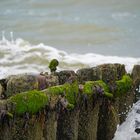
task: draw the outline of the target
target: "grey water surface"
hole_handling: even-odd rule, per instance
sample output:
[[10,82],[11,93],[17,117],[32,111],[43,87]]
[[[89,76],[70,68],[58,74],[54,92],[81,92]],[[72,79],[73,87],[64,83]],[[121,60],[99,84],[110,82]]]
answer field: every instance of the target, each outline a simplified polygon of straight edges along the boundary
[[140,0],[0,0],[0,31],[5,31],[6,38],[10,38],[9,32],[10,34],[11,30],[14,34],[14,38],[21,38],[33,44],[43,43],[58,49],[63,50],[69,53],[78,53],[82,54],[87,53],[96,53],[106,55],[124,56],[133,57],[140,57]]

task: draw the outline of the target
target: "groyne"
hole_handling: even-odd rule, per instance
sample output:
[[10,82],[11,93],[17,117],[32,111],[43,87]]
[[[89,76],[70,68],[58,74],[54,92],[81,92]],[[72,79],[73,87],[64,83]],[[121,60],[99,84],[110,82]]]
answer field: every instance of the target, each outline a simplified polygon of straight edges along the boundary
[[127,73],[124,65],[120,64],[104,64],[96,67],[80,69],[76,72],[68,70],[52,73],[54,74],[41,74],[37,75],[29,74],[13,75],[1,80],[0,81],[0,140],[112,140],[118,124],[121,124],[125,119],[129,110],[134,102],[136,101],[137,88],[139,87],[140,83],[140,65],[135,65],[131,74]]

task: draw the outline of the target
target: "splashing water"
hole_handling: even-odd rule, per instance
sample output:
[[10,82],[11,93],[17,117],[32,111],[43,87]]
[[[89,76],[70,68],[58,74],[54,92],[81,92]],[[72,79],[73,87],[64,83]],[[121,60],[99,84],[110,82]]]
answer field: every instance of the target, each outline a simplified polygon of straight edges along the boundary
[[125,122],[117,128],[117,130],[115,134],[115,136],[113,140],[140,140],[140,134],[137,134],[135,131],[136,128],[140,128],[140,101],[139,101],[133,105],[132,109],[128,115],[128,116]]
[[48,71],[48,64],[50,60],[55,58],[59,60],[60,64],[58,70],[70,69],[75,70],[85,67],[92,67],[100,64],[107,63],[118,63],[125,64],[127,71],[129,72],[131,71],[134,64],[140,64],[140,58],[123,57],[113,56],[106,56],[93,53],[89,53],[83,54],[73,53],[69,54],[65,51],[59,50],[50,46],[45,45],[41,43],[37,45],[33,45],[26,41],[20,38],[18,38],[14,40],[13,34],[12,32],[10,33],[11,37],[10,41],[6,39],[3,31],[2,35],[2,39],[0,41],[0,78],[2,78],[11,74],[24,73],[29,72],[36,73],[44,71]]

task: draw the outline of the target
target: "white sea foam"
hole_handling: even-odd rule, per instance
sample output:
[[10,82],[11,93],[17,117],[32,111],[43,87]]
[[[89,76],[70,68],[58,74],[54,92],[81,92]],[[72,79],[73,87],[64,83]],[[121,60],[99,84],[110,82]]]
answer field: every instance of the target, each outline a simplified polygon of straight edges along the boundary
[[[140,111],[138,114],[138,110],[140,110],[140,101],[137,102],[137,103],[133,105],[131,112],[129,113],[127,118],[126,120],[122,125],[118,126],[117,130],[115,134],[115,136],[113,140],[140,140],[140,134],[135,133],[135,129],[137,124],[136,125],[136,121],[140,123],[140,116]],[[138,127],[140,128],[140,124],[139,125]]]
[[79,68],[88,67],[92,67],[100,64],[107,63],[118,63],[125,64],[127,70],[129,73],[132,69],[134,64],[140,64],[140,58],[121,57],[115,56],[107,56],[91,53],[81,54],[73,53],[69,54],[65,51],[59,50],[50,46],[45,45],[42,43],[37,45],[33,45],[26,41],[22,39],[18,38],[14,40],[13,37],[13,33],[11,33],[11,39],[10,41],[6,39],[3,34],[1,41],[0,39],[0,78],[4,77],[10,74],[13,74],[27,72],[35,72],[48,71],[48,67],[47,66],[50,60],[54,58],[59,59],[60,63],[58,70],[67,69],[71,69],[76,70]]

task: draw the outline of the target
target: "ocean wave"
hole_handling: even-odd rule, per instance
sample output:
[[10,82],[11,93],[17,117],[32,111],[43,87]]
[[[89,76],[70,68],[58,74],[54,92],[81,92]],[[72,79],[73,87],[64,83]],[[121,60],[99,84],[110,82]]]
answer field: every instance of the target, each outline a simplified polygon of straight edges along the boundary
[[140,105],[140,101],[136,102],[133,106],[131,110],[128,114],[128,118],[127,116],[125,123],[124,121],[120,126],[119,125],[115,134],[115,136],[113,140],[140,140],[140,134],[137,134],[135,131],[137,123],[135,122],[140,122],[140,114],[138,113],[139,111]]
[[98,54],[92,53],[81,54],[75,53],[68,53],[62,50],[59,50],[53,47],[45,45],[46,44],[41,43],[37,45],[30,44],[29,42],[22,39],[21,38],[13,39],[13,33],[11,33],[11,40],[9,40],[5,38],[4,34],[3,33],[2,38],[0,41],[0,78],[2,78],[11,74],[20,73],[31,72],[36,73],[44,71],[49,71],[48,68],[48,64],[50,60],[55,58],[59,60],[60,64],[58,68],[58,70],[71,69],[76,71],[77,69],[87,67],[93,67],[100,64],[107,63],[118,63],[125,64],[127,72],[131,72],[134,64],[140,64],[140,58],[125,57],[113,56],[106,56]]

